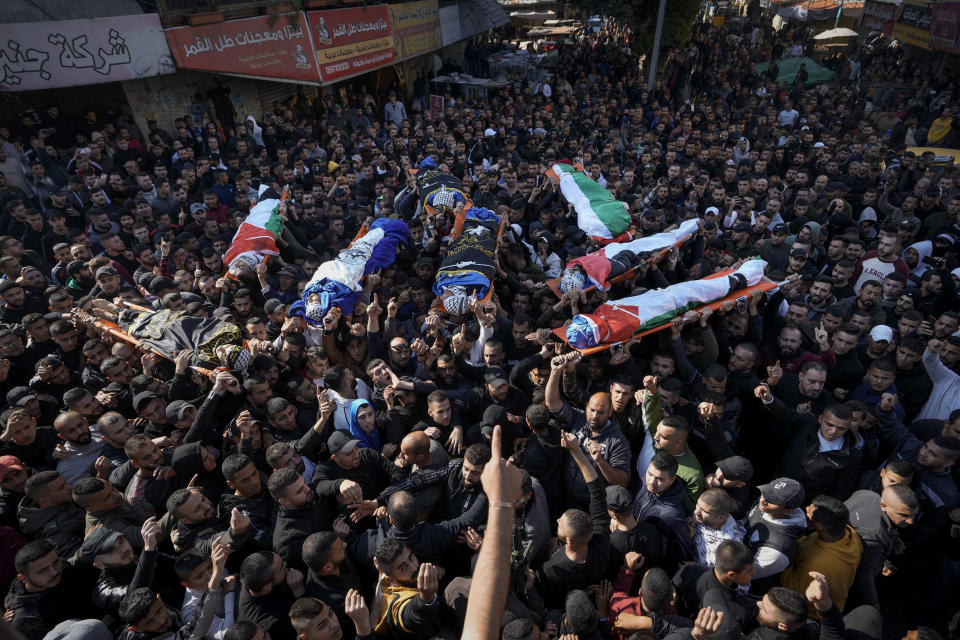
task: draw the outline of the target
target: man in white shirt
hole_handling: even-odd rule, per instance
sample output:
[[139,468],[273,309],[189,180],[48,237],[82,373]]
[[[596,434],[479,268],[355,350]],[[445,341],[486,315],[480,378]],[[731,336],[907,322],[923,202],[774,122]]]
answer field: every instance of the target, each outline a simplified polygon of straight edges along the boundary
[[[104,444],[99,434],[93,434],[86,418],[77,412],[69,411],[59,415],[54,421],[54,427],[62,443],[57,445],[52,455],[57,461],[57,470],[71,485],[82,479],[96,475],[98,462]],[[105,471],[109,471],[111,467],[110,461],[105,458],[99,464],[104,465]]]
[[735,504],[727,492],[719,488],[712,488],[701,494],[698,498],[691,523],[694,544],[697,554],[696,563],[710,568],[716,564],[716,550],[724,540],[742,541],[746,532],[745,528],[730,514]]

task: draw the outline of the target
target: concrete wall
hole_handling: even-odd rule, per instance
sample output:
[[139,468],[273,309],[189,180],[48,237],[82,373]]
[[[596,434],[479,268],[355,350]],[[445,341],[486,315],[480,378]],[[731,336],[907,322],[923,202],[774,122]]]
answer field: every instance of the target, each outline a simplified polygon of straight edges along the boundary
[[[161,128],[173,133],[175,118],[190,113],[196,121],[198,112],[212,112],[212,105],[205,98],[206,93],[215,74],[184,70],[180,70],[175,74],[146,78],[123,82],[124,92],[142,131],[147,132],[146,121],[154,118]],[[238,119],[242,119],[248,114],[254,114],[258,119],[262,110],[255,80],[225,76],[220,76],[221,80],[232,89],[231,95]]]

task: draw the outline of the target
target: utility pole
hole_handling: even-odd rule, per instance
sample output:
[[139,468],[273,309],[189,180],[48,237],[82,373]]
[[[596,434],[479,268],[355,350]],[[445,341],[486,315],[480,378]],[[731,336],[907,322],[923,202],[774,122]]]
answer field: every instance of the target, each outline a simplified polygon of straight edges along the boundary
[[648,84],[648,89],[652,95],[654,90],[661,43],[663,26],[666,8],[666,0],[660,0],[653,47],[650,66]]

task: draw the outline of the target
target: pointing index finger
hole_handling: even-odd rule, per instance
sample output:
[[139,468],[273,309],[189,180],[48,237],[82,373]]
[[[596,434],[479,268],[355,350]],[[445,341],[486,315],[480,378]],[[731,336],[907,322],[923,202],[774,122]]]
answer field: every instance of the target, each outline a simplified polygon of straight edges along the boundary
[[501,453],[501,425],[495,425],[493,431],[491,439],[491,458],[494,460],[499,460],[502,458]]

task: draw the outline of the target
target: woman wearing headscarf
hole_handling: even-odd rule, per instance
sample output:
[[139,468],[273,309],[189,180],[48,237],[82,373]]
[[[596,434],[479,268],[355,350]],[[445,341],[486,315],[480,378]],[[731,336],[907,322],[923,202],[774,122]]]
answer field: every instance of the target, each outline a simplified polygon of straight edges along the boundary
[[367,399],[357,399],[350,404],[350,423],[349,430],[352,436],[359,441],[361,447],[372,449],[378,452],[382,452],[382,447],[379,430],[375,422],[375,413],[373,407]]

